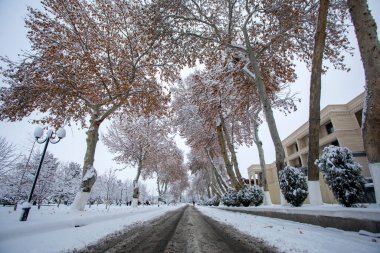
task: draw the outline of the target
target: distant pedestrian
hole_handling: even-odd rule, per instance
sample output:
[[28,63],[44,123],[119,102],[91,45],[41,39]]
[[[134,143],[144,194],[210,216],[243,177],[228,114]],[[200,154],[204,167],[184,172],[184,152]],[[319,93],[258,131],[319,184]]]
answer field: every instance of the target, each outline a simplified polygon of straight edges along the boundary
[[193,206],[195,206],[195,201],[193,199]]

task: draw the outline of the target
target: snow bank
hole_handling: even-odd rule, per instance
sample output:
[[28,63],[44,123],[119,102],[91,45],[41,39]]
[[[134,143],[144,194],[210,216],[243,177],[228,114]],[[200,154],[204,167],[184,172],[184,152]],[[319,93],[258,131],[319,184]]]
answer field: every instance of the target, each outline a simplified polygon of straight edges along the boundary
[[329,252],[333,252],[358,253],[356,252],[376,253],[380,252],[380,240],[370,236],[366,236],[353,232],[348,232],[336,229],[327,228],[295,222],[240,213],[226,211],[215,208],[198,207],[201,212],[213,218],[218,221],[231,225],[242,232],[263,240],[285,252],[307,252],[312,253]]
[[112,206],[107,211],[103,205],[89,207],[83,212],[74,211],[66,206],[60,206],[60,208],[53,206],[43,206],[39,211],[33,206],[30,212],[28,221],[22,222],[18,221],[20,209],[14,213],[12,207],[0,207],[0,252],[14,253],[25,252],[25,253],[32,252],[40,253],[47,252],[58,252],[76,248],[78,249],[96,241],[107,235],[122,229],[129,225],[155,218],[179,207],[167,206],[143,206],[136,208],[121,206]]
[[[336,217],[347,218],[351,218],[365,220],[369,220],[380,221],[380,205],[375,204],[371,204],[366,207],[368,208],[349,208],[336,204],[331,204],[315,205],[305,204],[301,207],[294,207],[278,205],[265,206],[253,207],[233,207],[230,209],[237,210],[243,210],[268,211],[272,211],[284,213],[295,214],[309,214]],[[223,207],[228,208],[229,207]]]

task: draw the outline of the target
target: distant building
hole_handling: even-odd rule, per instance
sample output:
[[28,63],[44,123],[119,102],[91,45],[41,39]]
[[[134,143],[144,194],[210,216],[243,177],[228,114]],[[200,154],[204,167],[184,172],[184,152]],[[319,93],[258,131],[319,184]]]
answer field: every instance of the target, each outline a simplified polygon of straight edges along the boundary
[[[362,175],[365,177],[370,177],[370,173],[368,167],[368,162],[364,148],[361,134],[362,114],[364,98],[364,92],[346,104],[340,105],[329,105],[322,109],[320,114],[321,124],[319,133],[320,137],[319,141],[320,149],[320,153],[327,145],[343,146],[348,148],[352,151],[356,161],[360,163],[362,167]],[[308,139],[308,130],[309,124],[307,122],[282,141],[285,152],[285,163],[290,166],[302,168],[307,176]],[[267,180],[273,204],[280,204],[279,185],[275,163],[266,165],[267,176]],[[331,192],[325,183],[321,174],[320,175],[322,196],[324,203],[337,203]],[[259,179],[255,182],[261,184],[261,169],[259,165],[255,164],[248,168],[248,174],[250,179]]]

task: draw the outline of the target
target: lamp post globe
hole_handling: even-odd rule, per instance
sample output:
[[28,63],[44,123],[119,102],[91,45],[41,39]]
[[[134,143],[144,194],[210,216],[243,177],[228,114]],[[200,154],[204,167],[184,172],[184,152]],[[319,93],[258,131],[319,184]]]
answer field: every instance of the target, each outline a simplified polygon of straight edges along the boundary
[[[24,203],[22,207],[22,211],[20,219],[20,221],[26,221],[28,217],[29,212],[31,208],[31,203],[33,196],[33,194],[38,178],[43,162],[44,158],[49,142],[53,144],[54,144],[58,143],[61,139],[65,137],[66,133],[64,129],[60,128],[53,136],[53,130],[49,129],[45,138],[41,139],[43,135],[44,131],[41,127],[37,127],[34,132],[34,137],[35,135],[36,141],[40,144],[45,143],[44,149],[43,150],[38,168],[36,172],[32,187],[28,198],[27,202]],[[58,140],[54,140],[56,139],[57,136]]]
[[43,136],[43,132],[44,132],[43,128],[39,127],[36,127],[35,131],[34,132],[34,137],[37,139],[41,138]]
[[60,128],[56,133],[57,137],[60,139],[64,138],[65,136],[66,138],[66,132],[64,128]]

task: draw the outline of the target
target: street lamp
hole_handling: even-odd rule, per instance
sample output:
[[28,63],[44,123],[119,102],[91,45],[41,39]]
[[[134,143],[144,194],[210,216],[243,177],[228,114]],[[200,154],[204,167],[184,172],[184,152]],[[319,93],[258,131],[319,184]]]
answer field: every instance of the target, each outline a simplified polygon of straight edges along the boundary
[[57,131],[54,133],[52,129],[48,130],[47,135],[44,139],[41,139],[43,135],[44,130],[40,127],[37,127],[34,132],[34,137],[35,135],[36,141],[40,144],[45,143],[45,144],[40,161],[34,180],[28,199],[27,203],[24,203],[22,209],[22,213],[20,219],[20,221],[26,221],[28,217],[29,212],[31,208],[31,202],[36,184],[44,158],[49,142],[53,144],[57,144],[60,140],[66,136],[66,132],[65,129],[61,128]]

